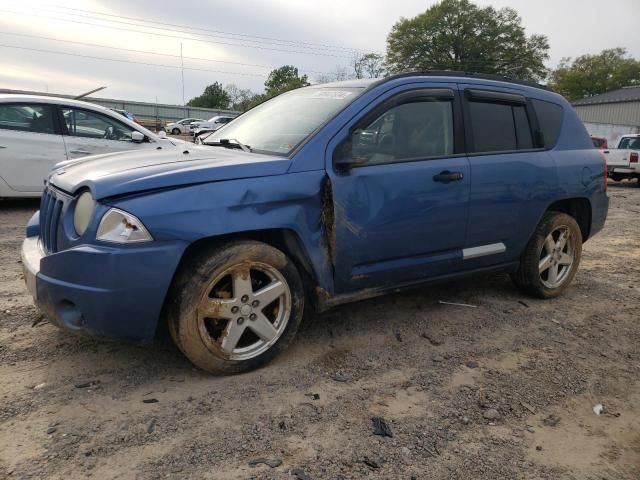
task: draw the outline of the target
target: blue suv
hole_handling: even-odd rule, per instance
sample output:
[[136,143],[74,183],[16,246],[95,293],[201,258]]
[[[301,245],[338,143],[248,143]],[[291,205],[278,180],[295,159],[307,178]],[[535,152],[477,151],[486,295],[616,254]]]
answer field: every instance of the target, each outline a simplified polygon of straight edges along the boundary
[[144,342],[150,340],[164,321],[175,343],[196,366],[214,373],[244,372],[270,360],[293,340],[306,310],[318,310],[419,284],[478,272],[507,271],[521,290],[541,298],[553,298],[565,290],[577,272],[583,242],[603,228],[608,210],[605,161],[566,99],[541,87],[477,75],[424,73],[404,74],[377,81],[358,80],[308,87],[285,93],[249,111],[207,138],[206,145],[111,154],[82,159],[51,172],[39,211],[29,222],[22,252],[27,287],[47,319],[65,329]]

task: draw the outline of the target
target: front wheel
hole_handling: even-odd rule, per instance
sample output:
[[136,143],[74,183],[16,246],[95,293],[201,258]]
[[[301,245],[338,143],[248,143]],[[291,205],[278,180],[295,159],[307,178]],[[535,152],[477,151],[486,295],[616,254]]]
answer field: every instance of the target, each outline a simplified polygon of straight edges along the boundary
[[539,298],[552,298],[561,294],[568,286],[574,277],[578,268],[581,257],[582,245],[582,237],[580,228],[574,218],[566,214],[557,212],[546,212],[521,257],[519,269],[512,276],[514,283],[526,293]]
[[195,256],[182,267],[173,286],[167,311],[170,332],[177,346],[196,366],[213,373],[238,373],[254,369],[265,364],[286,348],[294,337],[301,322],[304,308],[304,291],[301,278],[295,265],[283,252],[262,242],[243,241],[219,248],[206,250]]
[[174,135],[179,135],[181,133],[179,129],[178,128],[174,128],[171,130],[171,134]]

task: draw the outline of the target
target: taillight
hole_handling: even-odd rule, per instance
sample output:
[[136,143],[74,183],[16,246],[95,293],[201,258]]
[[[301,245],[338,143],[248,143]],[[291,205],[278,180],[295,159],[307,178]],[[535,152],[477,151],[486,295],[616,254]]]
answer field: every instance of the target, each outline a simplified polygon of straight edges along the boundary
[[638,163],[639,158],[639,154],[636,152],[631,152],[630,155],[630,163]]

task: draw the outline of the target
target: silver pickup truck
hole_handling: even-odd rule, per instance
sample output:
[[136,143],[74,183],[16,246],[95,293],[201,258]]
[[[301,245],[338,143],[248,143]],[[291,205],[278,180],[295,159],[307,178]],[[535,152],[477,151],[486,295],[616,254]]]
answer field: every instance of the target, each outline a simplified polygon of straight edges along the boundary
[[606,158],[608,175],[613,181],[620,181],[626,179],[637,179],[640,186],[640,134],[633,134],[631,135],[625,135],[620,138],[618,145],[615,149],[608,149],[603,151]]

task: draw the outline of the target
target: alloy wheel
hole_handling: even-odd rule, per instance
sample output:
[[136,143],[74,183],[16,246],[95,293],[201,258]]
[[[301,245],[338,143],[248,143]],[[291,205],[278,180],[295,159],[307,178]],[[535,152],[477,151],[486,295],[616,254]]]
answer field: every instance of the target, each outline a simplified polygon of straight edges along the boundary
[[569,275],[574,261],[575,243],[576,239],[571,235],[571,231],[568,226],[560,226],[554,230],[546,237],[540,253],[539,266],[539,272],[541,281],[544,286],[550,289],[557,288],[562,285]]
[[275,343],[285,330],[291,314],[291,292],[286,280],[277,269],[267,264],[254,262],[235,265],[230,267],[211,280],[197,308],[199,332],[208,349],[213,353],[231,360],[246,360],[257,357],[269,349]]

